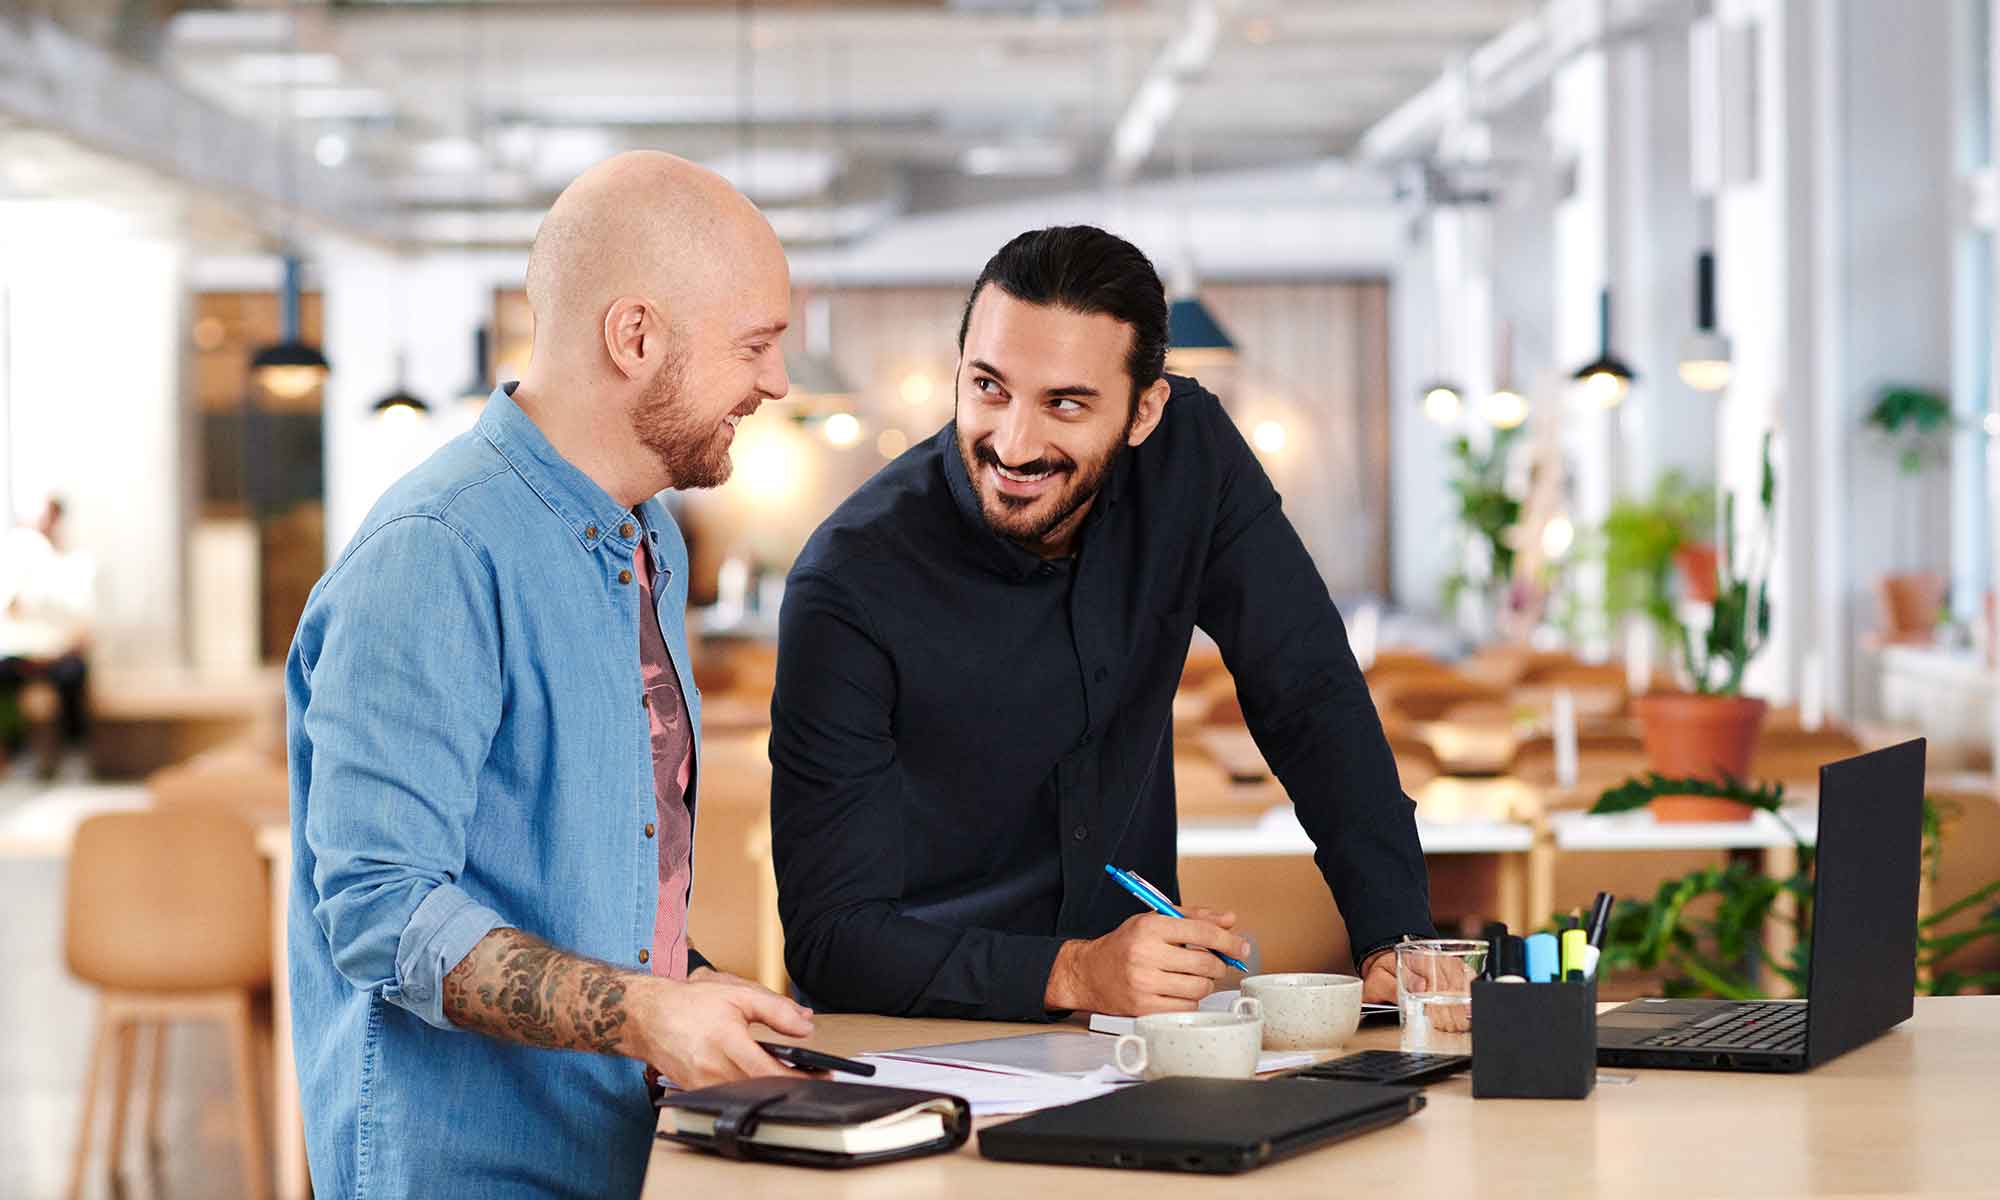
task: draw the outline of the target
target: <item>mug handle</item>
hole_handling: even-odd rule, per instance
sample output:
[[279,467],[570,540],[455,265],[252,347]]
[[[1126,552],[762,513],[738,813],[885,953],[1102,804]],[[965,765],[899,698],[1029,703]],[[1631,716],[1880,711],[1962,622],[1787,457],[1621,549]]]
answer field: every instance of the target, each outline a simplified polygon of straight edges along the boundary
[[[1126,1034],[1120,1036],[1114,1045],[1114,1061],[1118,1068],[1127,1075],[1142,1076],[1148,1064],[1147,1046],[1143,1038],[1135,1034]],[[1127,1049],[1136,1051],[1136,1061],[1127,1062]]]
[[1231,1012],[1238,1016],[1253,1019],[1261,1019],[1262,1012],[1261,1005],[1261,1000],[1252,996],[1240,995],[1232,1004]]

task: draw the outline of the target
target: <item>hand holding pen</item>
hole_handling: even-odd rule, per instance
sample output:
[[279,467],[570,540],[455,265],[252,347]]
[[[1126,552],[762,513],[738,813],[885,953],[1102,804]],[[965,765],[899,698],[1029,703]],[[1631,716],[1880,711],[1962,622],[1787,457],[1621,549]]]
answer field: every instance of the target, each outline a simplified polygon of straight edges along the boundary
[[1120,1015],[1143,1015],[1156,1012],[1191,1011],[1231,973],[1224,955],[1239,959],[1250,952],[1248,942],[1231,932],[1236,920],[1235,914],[1195,908],[1173,917],[1156,911],[1139,913],[1102,938],[1064,942],[1051,971],[1043,1002],[1051,1009],[1089,1011]]

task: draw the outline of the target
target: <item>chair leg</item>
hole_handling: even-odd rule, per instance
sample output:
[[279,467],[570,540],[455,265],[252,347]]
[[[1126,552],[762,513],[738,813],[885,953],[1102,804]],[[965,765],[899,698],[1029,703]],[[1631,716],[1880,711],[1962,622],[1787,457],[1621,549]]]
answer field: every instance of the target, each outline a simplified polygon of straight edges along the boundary
[[157,1156],[164,1145],[160,1119],[165,1081],[165,1064],[172,1023],[163,1020],[153,1023],[153,1045],[145,1122],[145,1140],[149,1154]]
[[83,1098],[68,1194],[69,1200],[80,1200],[90,1147],[97,1101],[97,1087],[110,1047],[113,1029],[101,1000],[87,1066]]
[[126,1143],[126,1123],[129,1112],[140,1022],[122,1014],[118,1019],[114,1044],[113,1089],[110,1099],[109,1146],[107,1152],[108,1164],[114,1178],[121,1173]]
[[256,1078],[253,1066],[256,1056],[248,993],[238,995],[230,1007],[226,1021],[238,1103],[242,1166],[245,1194],[256,1200],[268,1200],[269,1191]]

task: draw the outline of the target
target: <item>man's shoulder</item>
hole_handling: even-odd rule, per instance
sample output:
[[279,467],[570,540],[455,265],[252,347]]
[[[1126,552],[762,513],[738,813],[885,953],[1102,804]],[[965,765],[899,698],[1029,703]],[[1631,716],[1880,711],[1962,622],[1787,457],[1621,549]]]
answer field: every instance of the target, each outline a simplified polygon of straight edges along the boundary
[[372,508],[328,574],[336,573],[345,562],[386,531],[394,528],[401,536],[456,538],[484,559],[490,546],[505,540],[492,535],[518,529],[520,502],[531,497],[503,456],[474,429],[452,440],[390,486]]
[[850,576],[870,564],[891,565],[916,561],[920,544],[936,539],[941,522],[954,516],[954,502],[943,468],[943,454],[955,452],[949,425],[886,465],[854,491],[815,530],[794,562],[793,574],[827,574]]

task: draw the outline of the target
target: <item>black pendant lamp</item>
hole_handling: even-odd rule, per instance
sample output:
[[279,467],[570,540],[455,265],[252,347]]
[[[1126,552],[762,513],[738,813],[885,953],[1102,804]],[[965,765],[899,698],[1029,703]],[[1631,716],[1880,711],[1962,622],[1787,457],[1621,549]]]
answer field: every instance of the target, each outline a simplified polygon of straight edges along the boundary
[[270,394],[285,399],[298,399],[322,385],[330,371],[330,364],[319,347],[303,340],[300,331],[300,262],[296,255],[288,253],[283,260],[283,282],[280,294],[281,316],[281,336],[278,342],[261,347],[251,358],[250,372],[253,383]]
[[376,401],[371,408],[374,416],[386,422],[428,416],[431,410],[430,405],[407,388],[405,355],[399,351],[397,355],[396,372],[396,384],[393,390]]
[[1729,385],[1733,374],[1731,340],[1716,329],[1715,266],[1713,252],[1704,249],[1697,257],[1697,304],[1696,329],[1683,344],[1677,373],[1688,386],[1696,391],[1711,393],[1722,391]]
[[1612,408],[1620,404],[1636,378],[1635,372],[1612,352],[1612,317],[1610,288],[1600,291],[1600,353],[1597,358],[1577,369],[1572,376],[1601,407]]
[[1429,383],[1421,392],[1421,401],[1426,417],[1438,425],[1450,425],[1458,419],[1463,410],[1463,390],[1453,383],[1440,379]]

